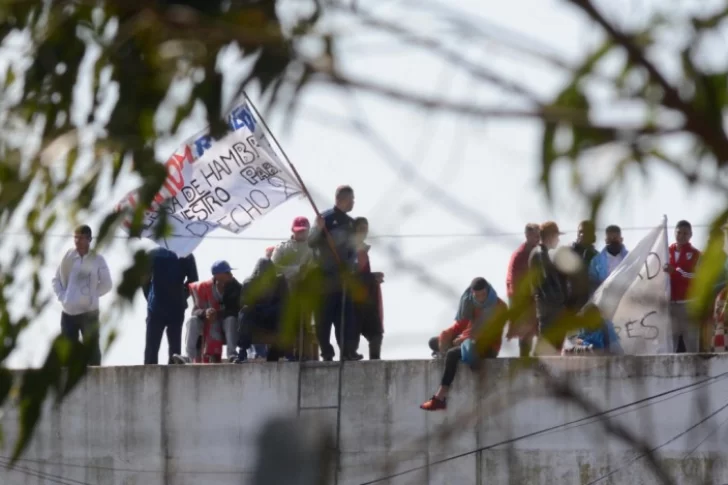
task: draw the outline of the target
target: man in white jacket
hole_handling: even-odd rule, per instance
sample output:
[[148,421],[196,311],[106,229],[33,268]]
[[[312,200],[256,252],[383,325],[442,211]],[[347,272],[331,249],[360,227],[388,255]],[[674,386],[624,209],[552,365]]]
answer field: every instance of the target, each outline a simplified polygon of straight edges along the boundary
[[92,348],[92,354],[89,365],[101,365],[99,333],[99,298],[112,290],[112,282],[108,266],[103,256],[89,250],[93,232],[88,225],[81,225],[74,232],[74,248],[66,253],[53,279],[53,287],[58,300],[62,304],[61,333],[73,341],[78,341],[80,334],[86,344]]

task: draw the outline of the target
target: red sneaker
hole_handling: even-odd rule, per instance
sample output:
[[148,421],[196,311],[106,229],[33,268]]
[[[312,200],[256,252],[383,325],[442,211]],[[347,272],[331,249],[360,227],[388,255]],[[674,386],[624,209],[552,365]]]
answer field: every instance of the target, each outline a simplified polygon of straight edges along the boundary
[[434,396],[431,399],[423,403],[420,407],[422,410],[429,411],[433,411],[444,410],[447,408],[447,404],[446,399],[439,399]]

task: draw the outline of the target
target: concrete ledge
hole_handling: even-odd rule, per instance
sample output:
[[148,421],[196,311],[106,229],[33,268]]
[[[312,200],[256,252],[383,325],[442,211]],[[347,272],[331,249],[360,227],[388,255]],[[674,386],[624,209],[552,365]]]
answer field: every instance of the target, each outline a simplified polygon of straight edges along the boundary
[[[728,483],[728,407],[728,355],[678,355],[645,357],[546,357],[530,368],[517,359],[488,360],[478,374],[461,365],[446,412],[426,413],[418,405],[436,390],[443,368],[443,361],[387,361],[335,363],[249,363],[241,365],[146,366],[96,368],[58,409],[48,406],[32,444],[15,471],[0,471],[0,483],[54,484],[61,480],[103,485],[240,484],[252,471],[256,458],[255,443],[260,426],[269,416],[297,414],[299,376],[301,384],[301,419],[318,420],[336,430],[339,380],[341,376],[340,483],[355,485],[406,470],[415,470],[380,484],[583,484],[612,472],[606,483],[652,484],[658,482],[639,452],[605,432],[604,423],[622,426],[658,448],[659,463],[679,482],[701,478],[701,483]],[[540,368],[562,377],[601,409],[613,411],[594,417],[574,403],[554,397]],[[8,457],[17,433],[18,410],[8,405],[1,420],[6,439],[1,454]]]

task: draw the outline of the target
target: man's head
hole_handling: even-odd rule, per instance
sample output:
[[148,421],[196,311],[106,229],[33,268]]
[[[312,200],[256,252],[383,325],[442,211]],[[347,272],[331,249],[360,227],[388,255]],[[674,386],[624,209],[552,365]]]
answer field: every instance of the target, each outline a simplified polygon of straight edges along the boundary
[[336,205],[337,208],[346,213],[347,213],[353,210],[354,204],[354,192],[351,186],[345,185],[337,187],[335,195]]
[[292,226],[293,239],[297,241],[304,241],[308,237],[310,226],[309,220],[306,217],[300,216],[294,219]]
[[354,220],[354,224],[355,238],[357,243],[363,243],[366,239],[368,235],[368,226],[369,228],[368,220],[364,217],[358,217]]
[[220,260],[213,263],[211,270],[214,279],[224,284],[231,280],[233,277],[232,273],[232,269],[227,261]]
[[593,222],[589,220],[584,220],[579,224],[577,234],[577,238],[576,243],[582,245],[586,246],[593,245],[596,241],[596,235],[595,226]]
[[616,225],[611,225],[606,228],[605,233],[605,243],[607,246],[616,245],[620,245],[624,242],[621,233],[621,228]]
[[549,249],[555,249],[558,245],[560,240],[559,236],[563,234],[556,223],[552,221],[547,221],[540,226],[540,237],[541,243],[545,245]]
[[681,220],[676,224],[675,233],[675,239],[678,246],[681,246],[689,243],[691,239],[692,235],[692,228],[691,223],[685,220]]
[[534,246],[538,244],[540,237],[540,229],[538,224],[530,223],[525,226],[525,236],[526,244],[530,246]]
[[266,259],[271,259],[274,251],[275,250],[275,246],[270,246],[265,249],[265,255]]
[[471,293],[475,300],[481,303],[485,302],[488,296],[489,290],[489,286],[485,278],[481,277],[477,277],[472,280],[470,287]]
[[91,228],[87,225],[82,225],[77,227],[74,231],[74,243],[75,247],[79,254],[83,256],[88,253],[90,248],[90,244],[92,240],[92,233]]

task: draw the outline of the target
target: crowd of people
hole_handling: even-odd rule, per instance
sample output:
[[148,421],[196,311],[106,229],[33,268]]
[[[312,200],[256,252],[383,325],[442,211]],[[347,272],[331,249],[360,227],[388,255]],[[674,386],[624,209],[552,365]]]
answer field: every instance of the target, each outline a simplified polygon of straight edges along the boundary
[[[369,359],[380,359],[384,330],[381,286],[384,281],[383,273],[373,271],[369,260],[368,221],[365,217],[352,218],[349,214],[354,208],[354,190],[349,186],[341,186],[336,190],[334,207],[318,216],[313,228],[306,217],[296,217],[291,225],[291,238],[266,249],[251,274],[240,283],[233,274],[234,270],[227,261],[219,260],[212,265],[209,278],[200,280],[194,255],[180,256],[162,246],[148,252],[148,275],[142,287],[147,303],[145,364],[157,364],[161,341],[166,331],[169,352],[168,363],[221,362],[225,348],[227,362],[240,363],[254,357],[269,361],[288,360],[319,360],[332,361],[336,355],[331,340],[332,327],[341,360],[357,361],[365,357],[358,352],[361,336],[368,341]],[[98,322],[99,298],[111,290],[112,284],[108,267],[102,255],[91,250],[92,232],[88,226],[81,226],[74,231],[74,248],[67,252],[53,280],[56,295],[63,308],[61,319],[63,335],[78,341],[79,335],[95,349],[92,365],[100,365]],[[190,298],[193,305],[188,320],[184,322]]]
[[[331,343],[332,327],[341,360],[356,361],[364,358],[358,351],[361,336],[369,342],[369,359],[380,359],[383,340],[382,272],[373,272],[369,259],[367,218],[351,218],[355,193],[349,185],[337,188],[334,207],[319,215],[313,228],[305,216],[292,221],[290,238],[266,249],[250,275],[239,283],[228,261],[215,261],[207,278],[200,281],[194,255],[180,256],[160,246],[148,252],[149,270],[143,289],[147,304],[145,364],[157,364],[161,341],[166,330],[170,364],[221,362],[224,347],[227,361],[239,364],[255,357],[267,360],[334,360],[335,350]],[[460,361],[474,368],[484,359],[498,357],[502,337],[519,340],[520,356],[533,356],[538,342],[559,353],[568,336],[573,344],[571,351],[622,352],[612,322],[604,321],[589,301],[596,290],[628,255],[619,226],[611,225],[605,229],[603,249],[596,249],[596,229],[591,221],[582,221],[570,249],[580,262],[578,270],[567,272],[553,261],[562,233],[555,221],[525,225],[524,241],[511,255],[506,278],[506,303],[484,277],[476,276],[460,297],[454,323],[428,342],[434,358],[444,358],[445,368],[439,389],[421,408],[427,410],[446,409],[447,395]],[[91,250],[92,232],[88,226],[80,226],[74,233],[74,247],[65,254],[53,280],[53,289],[62,306],[61,333],[72,340],[85,339],[93,350],[90,365],[100,365],[98,321],[99,298],[113,288],[105,258]],[[692,225],[685,220],[677,222],[674,243],[669,246],[669,261],[663,266],[671,281],[670,311],[675,352],[697,352],[709,349],[698,325],[692,324],[686,306],[689,287],[702,253],[691,245]],[[191,314],[185,325],[184,319],[190,297],[192,301]],[[560,323],[564,321],[581,322],[577,329]],[[725,290],[718,297],[727,300]]]
[[[434,357],[445,357],[445,367],[440,386],[434,395],[420,406],[423,410],[434,411],[446,409],[448,388],[452,384],[459,361],[474,367],[483,359],[497,357],[501,334],[505,331],[507,339],[519,339],[520,357],[533,356],[537,345],[548,352],[561,353],[568,336],[573,344],[569,352],[597,352],[607,354],[618,354],[622,352],[613,323],[602,319],[598,309],[589,303],[595,291],[628,255],[619,226],[611,225],[606,228],[603,250],[596,250],[596,231],[592,221],[582,221],[577,228],[577,237],[569,249],[579,260],[575,270],[568,270],[554,262],[555,252],[563,234],[554,221],[539,224],[526,224],[525,240],[513,253],[509,262],[506,280],[508,306],[483,277],[476,277],[462,296],[454,324],[429,342]],[[676,224],[675,241],[668,247],[669,259],[661,270],[669,273],[671,293],[670,310],[674,352],[695,352],[711,350],[711,345],[701,338],[701,330],[707,327],[691,321],[687,308],[688,290],[702,253],[690,244],[693,226],[683,219]],[[478,329],[484,320],[491,323],[490,337]],[[728,291],[722,291],[718,298],[728,299]],[[476,345],[481,338],[493,345]],[[519,315],[508,317],[507,308]],[[725,305],[718,304],[722,315]]]

